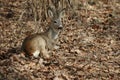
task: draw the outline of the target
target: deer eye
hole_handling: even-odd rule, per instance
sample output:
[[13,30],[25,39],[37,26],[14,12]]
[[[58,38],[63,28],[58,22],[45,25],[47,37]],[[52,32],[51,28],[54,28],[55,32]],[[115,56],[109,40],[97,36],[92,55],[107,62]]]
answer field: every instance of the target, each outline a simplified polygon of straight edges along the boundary
[[54,21],[54,23],[57,23],[57,21]]

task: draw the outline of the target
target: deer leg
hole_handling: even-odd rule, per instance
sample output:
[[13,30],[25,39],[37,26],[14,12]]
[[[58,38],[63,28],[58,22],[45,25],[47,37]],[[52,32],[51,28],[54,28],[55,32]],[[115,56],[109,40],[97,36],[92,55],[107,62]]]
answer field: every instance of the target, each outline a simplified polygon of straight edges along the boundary
[[44,58],[49,58],[50,56],[49,57],[48,52],[45,48],[44,46],[41,51],[42,54]]
[[53,47],[53,49],[59,49],[58,43],[54,41],[53,43],[52,41]]

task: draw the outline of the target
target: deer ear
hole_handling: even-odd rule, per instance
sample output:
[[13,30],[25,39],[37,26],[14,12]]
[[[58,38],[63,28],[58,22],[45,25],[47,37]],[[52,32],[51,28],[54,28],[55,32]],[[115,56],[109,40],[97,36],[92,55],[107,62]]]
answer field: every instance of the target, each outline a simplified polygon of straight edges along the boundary
[[48,16],[51,18],[53,18],[54,14],[53,16],[53,11],[50,9],[48,9]]
[[64,15],[65,13],[66,8],[62,8],[64,9],[60,10],[60,17]]

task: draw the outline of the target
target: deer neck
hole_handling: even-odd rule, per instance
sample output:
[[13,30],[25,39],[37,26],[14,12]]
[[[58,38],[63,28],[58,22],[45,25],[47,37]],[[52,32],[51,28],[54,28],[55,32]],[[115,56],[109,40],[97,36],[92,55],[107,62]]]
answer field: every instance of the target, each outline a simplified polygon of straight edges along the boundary
[[55,31],[52,27],[49,27],[47,31],[47,34],[48,38],[53,39],[53,40],[58,38],[59,31]]

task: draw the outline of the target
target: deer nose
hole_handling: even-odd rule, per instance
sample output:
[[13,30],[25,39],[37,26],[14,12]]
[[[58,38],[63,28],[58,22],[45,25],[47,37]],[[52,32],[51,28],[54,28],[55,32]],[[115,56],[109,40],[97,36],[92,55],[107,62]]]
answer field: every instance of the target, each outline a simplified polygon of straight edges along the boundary
[[57,29],[62,29],[63,27],[63,25],[59,25],[59,28]]

